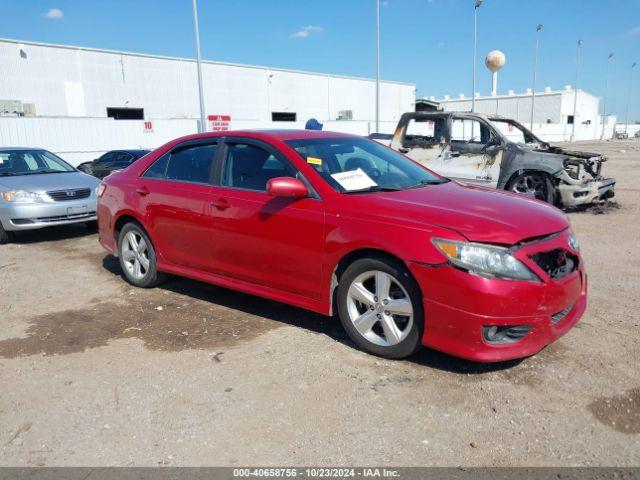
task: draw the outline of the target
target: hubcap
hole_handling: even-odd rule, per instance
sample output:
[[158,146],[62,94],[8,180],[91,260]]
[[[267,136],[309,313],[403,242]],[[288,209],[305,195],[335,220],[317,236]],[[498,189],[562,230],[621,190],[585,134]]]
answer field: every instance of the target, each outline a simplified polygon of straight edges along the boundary
[[525,175],[517,180],[512,187],[512,191],[519,193],[541,200],[546,200],[546,186],[544,182],[544,179],[536,175]]
[[125,236],[122,243],[122,256],[124,264],[129,274],[136,280],[141,280],[148,272],[150,263],[148,253],[148,247],[144,238],[138,232],[130,231]]
[[347,299],[347,308],[350,319],[357,331],[367,340],[377,345],[384,346],[393,346],[403,341],[409,333],[413,323],[413,310],[410,298],[406,291],[402,286],[393,276],[381,271],[366,271],[354,279],[348,290]]

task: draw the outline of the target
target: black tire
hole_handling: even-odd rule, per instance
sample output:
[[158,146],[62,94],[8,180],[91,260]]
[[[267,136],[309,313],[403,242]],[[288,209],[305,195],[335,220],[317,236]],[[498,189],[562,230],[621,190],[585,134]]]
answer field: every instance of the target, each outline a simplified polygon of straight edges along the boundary
[[10,231],[6,231],[3,227],[1,223],[0,225],[0,244],[6,244],[12,242],[14,239],[14,233]]
[[[392,359],[400,359],[411,355],[421,348],[424,328],[424,315],[421,291],[416,281],[406,267],[398,262],[383,258],[365,258],[354,261],[345,271],[340,279],[337,292],[337,307],[341,323],[349,336],[359,348],[369,353],[382,357]],[[382,272],[392,277],[393,283],[390,292],[389,299],[410,300],[413,314],[410,324],[407,317],[391,315],[404,337],[399,343],[391,345],[381,345],[367,338],[357,330],[350,316],[350,309],[362,310],[362,312],[369,313],[364,303],[353,302],[350,296],[349,291],[354,280],[365,277],[372,272]],[[386,331],[382,322],[387,316],[386,308],[381,304],[385,299],[374,297],[376,302],[374,306],[369,308],[381,320],[373,320],[375,323],[368,334],[378,342],[378,338],[386,337]],[[404,329],[401,328],[404,321]]]
[[[142,226],[134,222],[128,222],[121,230],[118,239],[118,256],[120,265],[125,279],[134,286],[142,288],[151,288],[157,286],[166,279],[166,274],[158,271],[157,266],[156,253],[153,244]],[[146,245],[146,257],[148,260],[148,268],[145,268],[141,277],[137,277],[125,258],[127,255],[124,250],[130,246],[126,239],[129,232],[134,235],[143,239]]]
[[[535,172],[523,172],[512,179],[507,185],[505,189],[511,191],[544,201],[551,204],[555,204],[555,188],[551,180],[547,174],[533,171]],[[526,184],[528,184],[530,188],[529,192],[524,191],[526,188]]]

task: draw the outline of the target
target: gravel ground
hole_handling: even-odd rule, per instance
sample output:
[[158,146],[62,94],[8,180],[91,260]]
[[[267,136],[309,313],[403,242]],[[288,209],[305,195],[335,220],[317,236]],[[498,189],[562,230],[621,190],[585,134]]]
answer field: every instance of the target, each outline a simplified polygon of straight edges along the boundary
[[407,361],[385,361],[354,350],[337,321],[281,304],[178,278],[155,290],[136,290],[120,279],[118,264],[99,247],[96,236],[79,226],[20,235],[17,243],[0,247],[0,466],[312,465],[474,465],[479,466],[640,465],[640,344],[638,340],[640,297],[640,140],[583,143],[578,148],[610,154],[605,173],[617,177],[617,207],[569,213],[582,248],[590,277],[590,305],[581,323],[564,337],[530,359],[498,365],[475,364],[426,349]]

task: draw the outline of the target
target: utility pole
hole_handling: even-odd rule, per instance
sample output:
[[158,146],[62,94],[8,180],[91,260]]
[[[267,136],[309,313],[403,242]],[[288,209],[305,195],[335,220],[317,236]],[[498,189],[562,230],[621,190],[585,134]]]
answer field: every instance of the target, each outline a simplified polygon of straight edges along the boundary
[[375,113],[375,127],[376,134],[380,132],[379,118],[379,114],[380,90],[380,0],[376,0],[376,85],[375,92],[376,90]]
[[576,73],[574,89],[574,101],[573,118],[572,131],[570,139],[571,142],[575,141],[575,131],[577,120],[577,112],[578,90],[579,73],[580,59],[580,50],[584,40],[579,39],[577,43],[576,66]]
[[625,122],[625,136],[628,135],[628,124],[629,106],[631,94],[633,75],[633,70],[636,66],[637,64],[635,61],[631,66],[631,68],[629,76],[629,83],[627,99],[626,107]]
[[483,0],[476,0],[474,5],[473,22],[473,63],[472,98],[472,102],[471,111],[474,112],[475,110],[476,86],[476,75],[477,63],[476,59],[477,53],[477,10],[481,5]]
[[602,128],[600,140],[604,140],[605,135],[606,115],[607,117],[606,110],[606,105],[608,85],[608,76],[610,60],[613,58],[614,54],[610,53],[607,58],[606,66],[605,71],[605,84],[603,100]]
[[198,128],[199,133],[206,131],[205,114],[204,97],[203,92],[202,75],[201,62],[200,45],[199,26],[198,21],[197,0],[193,0],[193,7],[194,27],[196,51],[199,96],[200,112],[200,122]]
[[543,26],[542,24],[537,24],[536,28],[535,43],[534,57],[533,76],[532,95],[531,114],[530,129],[533,133],[534,114],[535,94],[537,72],[538,58],[539,36],[539,32],[542,30]]

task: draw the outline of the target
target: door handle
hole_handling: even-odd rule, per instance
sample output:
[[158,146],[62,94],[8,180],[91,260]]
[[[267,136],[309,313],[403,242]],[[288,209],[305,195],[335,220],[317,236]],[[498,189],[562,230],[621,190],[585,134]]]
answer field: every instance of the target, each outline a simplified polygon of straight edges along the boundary
[[135,190],[139,195],[144,196],[148,195],[150,193],[149,189],[145,186],[141,186],[143,187],[140,187]]
[[211,206],[219,210],[224,210],[230,207],[230,205],[226,199],[222,198],[216,200],[211,202]]

